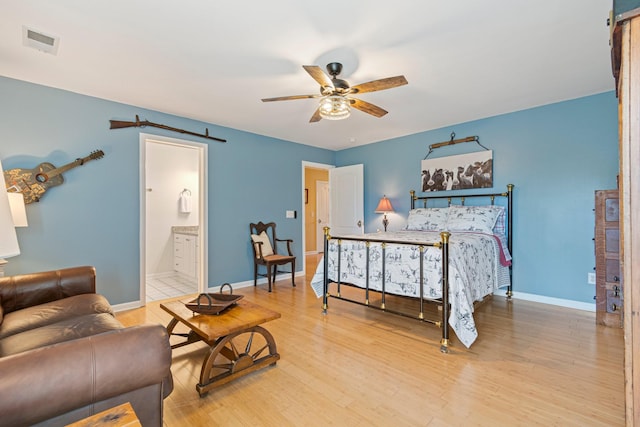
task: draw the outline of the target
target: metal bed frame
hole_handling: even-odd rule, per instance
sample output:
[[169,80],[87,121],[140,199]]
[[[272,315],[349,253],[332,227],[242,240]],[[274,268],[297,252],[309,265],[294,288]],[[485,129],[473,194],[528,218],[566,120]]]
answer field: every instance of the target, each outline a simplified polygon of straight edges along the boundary
[[[440,233],[441,241],[430,243],[417,243],[373,238],[345,237],[333,236],[329,235],[329,227],[324,227],[325,240],[324,245],[324,264],[323,313],[327,314],[329,297],[349,302],[436,325],[442,329],[442,337],[440,343],[440,351],[448,354],[450,345],[448,319],[450,314],[449,297],[449,241],[450,233],[445,231]],[[424,283],[424,259],[423,255],[426,248],[431,246],[439,248],[442,253],[442,298],[438,300],[424,299],[424,286],[419,286],[419,312],[414,315],[391,309],[386,307],[385,277],[385,253],[387,244],[398,244],[418,246],[420,253],[420,283]],[[329,243],[332,239],[338,241],[338,269],[336,277],[340,278],[341,260],[340,254],[342,241],[352,241],[365,242],[366,252],[366,267],[365,298],[363,302],[342,296],[340,291],[342,283],[337,281],[337,294],[329,293],[329,285],[332,281],[328,279],[328,257]],[[427,202],[435,200],[446,200],[449,206],[455,201],[459,201],[463,206],[466,199],[477,198],[488,198],[493,206],[496,197],[507,197],[506,213],[507,217],[506,229],[508,252],[513,255],[513,217],[512,210],[514,184],[508,184],[506,193],[486,193],[440,196],[416,196],[414,191],[410,191],[411,203],[411,209],[415,209],[417,201],[422,201],[424,207],[427,207]],[[381,302],[379,306],[370,304],[369,299],[370,292],[369,285],[369,249],[372,242],[381,243],[382,253],[382,275]],[[435,303],[441,306],[442,317],[436,320],[425,318],[424,313],[424,303]],[[512,296],[512,264],[509,268],[510,283],[507,289],[506,295],[509,300]]]

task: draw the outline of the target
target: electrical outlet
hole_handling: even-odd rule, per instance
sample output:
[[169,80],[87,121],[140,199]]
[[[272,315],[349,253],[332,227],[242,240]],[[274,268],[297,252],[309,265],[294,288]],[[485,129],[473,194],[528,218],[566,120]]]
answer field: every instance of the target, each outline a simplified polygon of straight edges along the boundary
[[596,274],[592,272],[589,272],[588,275],[588,281],[587,279],[588,284],[596,284]]

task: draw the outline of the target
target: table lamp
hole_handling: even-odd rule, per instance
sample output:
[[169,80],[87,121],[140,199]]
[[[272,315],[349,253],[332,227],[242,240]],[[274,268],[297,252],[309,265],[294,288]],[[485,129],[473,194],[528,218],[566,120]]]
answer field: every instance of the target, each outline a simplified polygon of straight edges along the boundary
[[382,213],[384,214],[382,222],[384,227],[384,230],[386,233],[389,222],[386,215],[389,213],[394,212],[394,210],[389,199],[384,195],[380,200],[378,205],[374,213]]
[[[0,276],[4,276],[4,267],[8,262],[3,258],[19,255],[20,251],[10,206],[9,201],[8,194],[4,185],[0,185],[0,268]],[[1,161],[0,163],[0,174],[4,177]]]
[[24,197],[22,193],[13,193],[9,192],[7,195],[9,199],[9,203],[11,211],[14,227],[27,227],[28,225],[25,202],[24,201]]

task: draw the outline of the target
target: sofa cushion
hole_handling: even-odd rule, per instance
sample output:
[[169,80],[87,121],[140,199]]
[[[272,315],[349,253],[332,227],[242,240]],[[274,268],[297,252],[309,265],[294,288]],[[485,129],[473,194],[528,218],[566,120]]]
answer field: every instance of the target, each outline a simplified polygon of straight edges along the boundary
[[81,294],[11,312],[5,313],[4,318],[0,326],[0,339],[32,329],[59,322],[63,320],[88,314],[101,313],[114,314],[110,305],[104,296],[97,294]]
[[62,320],[56,323],[46,325],[19,333],[0,339],[0,357],[6,356],[50,345],[75,339],[99,334],[108,331],[122,329],[123,325],[111,314],[105,313],[99,313],[97,314],[88,314]]

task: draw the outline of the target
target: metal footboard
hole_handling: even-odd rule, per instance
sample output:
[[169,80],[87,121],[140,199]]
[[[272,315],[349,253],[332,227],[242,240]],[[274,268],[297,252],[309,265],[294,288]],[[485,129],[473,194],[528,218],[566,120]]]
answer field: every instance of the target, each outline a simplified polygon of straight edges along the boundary
[[[426,243],[417,243],[401,241],[353,237],[332,237],[329,232],[329,227],[324,227],[324,255],[323,309],[323,313],[327,313],[329,297],[365,306],[398,315],[411,318],[438,326],[442,329],[441,349],[442,353],[448,353],[449,339],[449,331],[448,320],[450,311],[449,302],[449,271],[448,264],[450,232],[440,232],[440,242]],[[397,244],[417,246],[420,253],[419,275],[420,279],[419,294],[419,312],[415,315],[408,314],[400,311],[387,308],[386,303],[385,271],[386,257],[386,248],[387,244]],[[365,285],[364,289],[365,295],[364,302],[345,297],[341,293],[341,255],[342,241],[349,241],[364,242],[366,248]],[[436,320],[425,318],[424,311],[425,303],[433,303],[438,301],[424,298],[424,252],[426,247],[438,247],[442,253],[442,279],[441,318]],[[381,301],[379,306],[370,304],[370,289],[369,282],[370,264],[369,249],[372,242],[381,243],[382,255]],[[336,240],[338,249],[337,260],[337,293],[332,295],[329,291],[329,285],[332,281],[328,277],[329,264],[328,260],[329,244],[331,240]]]

